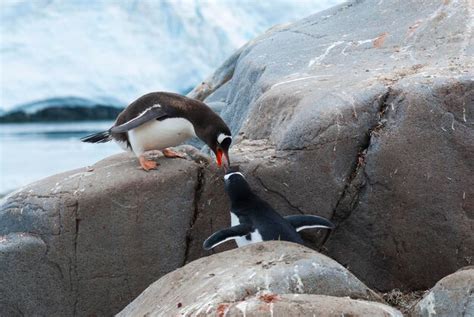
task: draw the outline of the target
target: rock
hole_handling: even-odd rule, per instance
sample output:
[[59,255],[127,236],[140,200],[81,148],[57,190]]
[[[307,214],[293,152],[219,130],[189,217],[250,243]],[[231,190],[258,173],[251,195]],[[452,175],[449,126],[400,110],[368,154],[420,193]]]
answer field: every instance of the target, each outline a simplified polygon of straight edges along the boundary
[[201,166],[189,160],[175,159],[158,159],[161,165],[157,171],[147,173],[138,169],[137,158],[122,154],[113,156],[90,167],[56,175],[28,186],[4,199],[0,207],[0,307],[0,313],[14,311],[19,315],[68,316],[112,315],[120,310],[155,280],[185,263],[188,244],[188,230],[194,218],[196,192],[200,185]]
[[[472,232],[474,221],[470,200],[474,198],[472,191],[474,166],[470,158],[474,153],[474,129],[462,120],[457,121],[454,116],[459,115],[469,105],[474,89],[474,82],[460,80],[450,83],[446,78],[429,84],[415,84],[413,80],[401,80],[386,101],[386,122],[372,132],[367,152],[361,156],[362,163],[355,171],[355,175],[335,211],[334,218],[337,222],[342,223],[327,246],[332,257],[344,264],[355,263],[351,267],[365,282],[372,286],[378,284],[379,288],[424,289],[430,287],[439,278],[471,263],[474,247],[474,236]],[[372,256],[369,266],[364,267],[364,256]],[[426,266],[427,261],[433,265]],[[377,280],[384,275],[382,281]]]
[[164,276],[149,287],[137,298],[124,309],[118,316],[156,316],[197,315],[201,312],[208,312],[212,309],[217,310],[222,303],[230,304],[239,302],[260,292],[265,292],[273,294],[312,294],[380,300],[380,298],[347,270],[338,263],[323,255],[297,244],[278,241],[273,241],[255,244],[203,258],[192,262],[181,268]]
[[363,316],[386,317],[403,317],[401,313],[392,307],[379,303],[360,300],[354,300],[346,297],[344,298],[320,295],[294,294],[284,294],[280,295],[272,294],[260,294],[236,303],[222,303],[216,307],[214,307],[206,314],[201,312],[198,316],[219,316],[219,312],[225,313],[223,315],[228,317],[241,316],[245,316],[249,317],[267,315],[278,317],[279,316],[292,316],[296,317],[313,316],[327,317],[342,316]]
[[211,77],[205,94],[191,92],[190,96],[226,104],[221,113],[239,139],[233,150],[234,163],[239,163],[257,191],[285,214],[304,213],[318,214],[329,218],[338,226],[327,245],[327,254],[346,266],[371,287],[386,291],[396,288],[406,291],[431,288],[440,278],[472,263],[474,212],[474,91],[473,68],[474,42],[471,29],[472,11],[469,1],[368,1],[352,1],[265,34],[243,47]]
[[227,105],[225,102],[214,101],[216,102],[207,102],[207,105],[213,109],[216,113],[220,113]]
[[[472,58],[474,49],[470,20],[472,15],[469,1],[424,1],[367,0],[349,2],[294,23],[274,28],[244,46],[190,95],[208,102],[219,110],[232,129],[235,139],[231,153],[232,163],[239,164],[256,193],[269,202],[283,215],[303,213],[322,215],[338,225],[325,246],[328,255],[346,267],[371,288],[386,291],[397,288],[403,291],[428,289],[444,276],[472,263],[474,246],[474,173],[474,87]],[[0,293],[0,315],[110,315],[119,311],[152,282],[188,262],[209,254],[202,249],[202,241],[216,230],[229,225],[228,201],[223,189],[222,174],[213,164],[202,166],[209,158],[188,150],[190,160],[160,160],[160,170],[147,173],[137,170],[137,158],[128,158],[125,154],[107,159],[94,166],[57,175],[32,184],[2,200],[0,209]],[[310,248],[318,249],[322,237],[318,233],[303,234]],[[216,250],[221,251],[234,247],[229,242]]]
[[464,270],[461,270],[442,279],[435,285],[413,309],[410,316],[414,317],[423,316],[447,316],[459,316],[474,317],[474,268]]
[[[68,295],[71,286],[63,282],[66,277],[62,267],[49,256],[49,248],[45,241],[38,235],[27,233],[11,233],[5,236],[0,236],[0,266],[1,270],[0,279],[0,316],[41,316],[58,316],[64,313],[69,314],[65,307],[74,308],[74,299]],[[48,315],[44,309],[45,306],[54,307],[50,310]],[[26,307],[26,302],[36,306],[37,307]],[[59,308],[56,312],[54,308]]]

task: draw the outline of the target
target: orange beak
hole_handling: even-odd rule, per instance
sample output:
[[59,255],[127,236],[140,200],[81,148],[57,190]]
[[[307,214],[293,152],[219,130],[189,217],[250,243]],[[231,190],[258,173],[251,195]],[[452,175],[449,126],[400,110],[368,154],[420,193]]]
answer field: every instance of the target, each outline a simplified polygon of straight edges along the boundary
[[217,149],[216,154],[216,160],[218,167],[220,167],[224,166],[224,168],[228,168],[229,167],[229,163],[228,154],[223,151],[222,149]]

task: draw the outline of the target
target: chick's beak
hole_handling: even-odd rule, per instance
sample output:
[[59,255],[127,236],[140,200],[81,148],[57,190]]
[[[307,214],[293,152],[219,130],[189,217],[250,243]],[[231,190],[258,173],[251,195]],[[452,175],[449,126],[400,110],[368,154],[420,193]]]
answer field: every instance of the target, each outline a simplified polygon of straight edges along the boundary
[[229,168],[230,164],[229,155],[228,157],[228,152],[220,148],[218,148],[216,153],[216,157],[217,165],[220,167],[224,167],[225,171],[226,170]]

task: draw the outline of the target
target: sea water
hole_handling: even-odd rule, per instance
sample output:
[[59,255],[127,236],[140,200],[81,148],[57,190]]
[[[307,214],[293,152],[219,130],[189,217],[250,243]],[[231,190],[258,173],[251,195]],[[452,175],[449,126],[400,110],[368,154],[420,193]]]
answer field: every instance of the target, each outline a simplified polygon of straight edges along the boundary
[[121,148],[113,142],[98,144],[82,143],[80,138],[89,134],[105,130],[112,126],[112,121],[94,121],[92,122],[37,123],[5,124],[0,124],[0,197],[18,188],[51,175],[73,169],[92,165],[98,161],[110,155],[122,152]]

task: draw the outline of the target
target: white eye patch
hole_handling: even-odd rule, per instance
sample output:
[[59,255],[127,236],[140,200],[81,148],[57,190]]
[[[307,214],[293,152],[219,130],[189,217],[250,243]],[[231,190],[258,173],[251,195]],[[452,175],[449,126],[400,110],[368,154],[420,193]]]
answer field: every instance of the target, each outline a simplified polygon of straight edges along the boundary
[[224,177],[225,180],[228,180],[230,177],[231,176],[235,174],[237,174],[243,177],[244,178],[245,178],[242,173],[238,172],[231,172],[233,173],[226,174]]
[[225,139],[230,138],[231,141],[232,139],[232,137],[228,135],[222,133],[220,134],[219,135],[217,139],[218,143],[221,144]]

